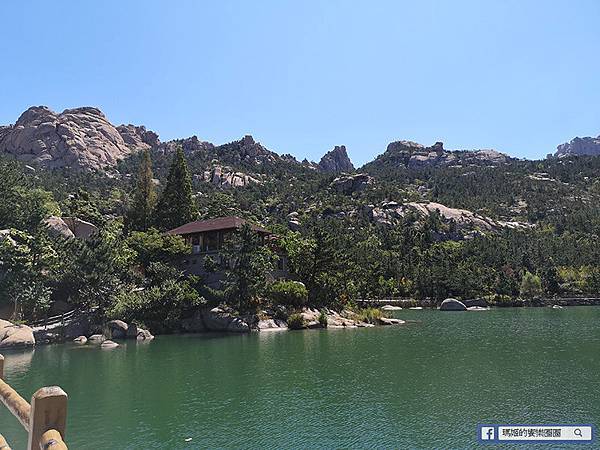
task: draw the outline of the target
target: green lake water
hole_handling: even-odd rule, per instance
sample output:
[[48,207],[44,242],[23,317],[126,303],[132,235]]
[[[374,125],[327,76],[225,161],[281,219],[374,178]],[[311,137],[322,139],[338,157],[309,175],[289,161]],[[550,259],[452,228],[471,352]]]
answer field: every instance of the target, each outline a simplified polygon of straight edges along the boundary
[[[250,335],[204,335],[160,336],[151,343],[127,343],[115,350],[102,350],[97,347],[66,345],[40,346],[33,351],[6,354],[6,380],[28,400],[39,386],[58,384],[69,394],[67,441],[70,449],[321,448],[477,448],[477,423],[600,423],[600,307],[575,307],[556,310],[550,308],[502,309],[480,312],[398,311],[397,317],[422,321],[416,324],[365,329],[254,333]],[[25,448],[27,434],[5,408],[0,407],[0,431],[15,449]],[[565,448],[546,444],[537,444],[535,448]],[[597,442],[584,448],[600,448]]]

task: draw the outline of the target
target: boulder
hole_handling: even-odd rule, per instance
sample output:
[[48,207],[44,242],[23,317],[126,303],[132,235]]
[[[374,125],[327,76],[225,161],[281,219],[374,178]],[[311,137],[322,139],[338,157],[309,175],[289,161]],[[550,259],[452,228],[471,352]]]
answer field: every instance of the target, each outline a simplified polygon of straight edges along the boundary
[[137,334],[136,339],[139,341],[149,341],[154,339],[154,336],[147,330],[140,328],[137,329]]
[[467,308],[476,306],[479,307],[486,308],[488,305],[485,299],[480,298],[478,299],[474,299],[464,300],[463,303]]
[[82,335],[83,336],[78,336],[77,338],[73,339],[73,342],[77,344],[81,344],[82,345],[87,343],[87,339],[86,337]]
[[106,340],[102,342],[101,347],[103,349],[110,349],[119,347],[119,344],[111,340]]
[[402,310],[402,307],[390,305],[385,305],[380,308],[380,309],[384,311],[393,311]]
[[119,320],[111,320],[105,325],[104,329],[104,333],[107,339],[123,339],[127,338],[128,324],[123,321]]
[[53,237],[61,237],[65,239],[69,239],[75,237],[74,233],[73,233],[64,220],[60,217],[55,216],[51,216],[43,221],[48,230],[48,234]]
[[0,348],[15,348],[32,347],[36,343],[32,328],[25,325],[17,325],[5,320],[0,320]]
[[465,311],[468,309],[467,308],[464,303],[458,300],[452,298],[448,298],[443,301],[439,308],[440,311]]
[[138,329],[137,325],[133,323],[132,323],[130,324],[129,324],[127,329],[126,336],[127,339],[137,339],[138,333],[141,329]]
[[264,319],[257,322],[256,328],[260,331],[279,331],[287,329],[287,325],[285,322],[274,319]]
[[379,323],[382,325],[401,325],[405,324],[405,321],[403,320],[392,318],[388,318],[383,317],[379,318]]
[[250,332],[250,328],[247,322],[224,311],[218,308],[214,308],[213,310],[202,312],[201,320],[208,331],[246,332]]
[[106,339],[104,335],[100,334],[94,334],[96,335],[92,335],[88,338],[88,342],[92,344],[99,344],[103,343]]
[[48,344],[60,342],[63,340],[61,334],[54,332],[43,330],[36,330],[33,332],[36,344]]

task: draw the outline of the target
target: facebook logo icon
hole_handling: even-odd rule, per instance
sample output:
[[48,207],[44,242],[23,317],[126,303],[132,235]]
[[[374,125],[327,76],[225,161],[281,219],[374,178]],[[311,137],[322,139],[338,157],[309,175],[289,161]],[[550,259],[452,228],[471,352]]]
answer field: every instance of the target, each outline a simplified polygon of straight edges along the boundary
[[496,431],[495,427],[485,426],[481,426],[480,429],[480,438],[481,440],[492,441],[496,439]]

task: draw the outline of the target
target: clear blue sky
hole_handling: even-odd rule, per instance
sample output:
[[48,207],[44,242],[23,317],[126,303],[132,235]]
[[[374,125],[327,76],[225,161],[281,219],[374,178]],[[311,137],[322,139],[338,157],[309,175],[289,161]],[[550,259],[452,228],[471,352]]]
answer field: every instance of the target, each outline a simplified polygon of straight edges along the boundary
[[158,132],[163,140],[194,135],[218,144],[250,134],[274,151],[316,160],[334,145],[345,144],[354,163],[362,164],[383,151],[390,140],[411,139],[428,145],[441,139],[447,148],[495,148],[517,157],[539,158],[554,150],[556,145],[577,136],[600,135],[600,0],[540,1],[336,1],[332,0],[262,1],[139,0],[65,1],[2,1],[2,25],[0,29],[0,124],[13,123],[28,106],[44,104],[55,110],[86,105],[99,106],[113,123],[140,123]]

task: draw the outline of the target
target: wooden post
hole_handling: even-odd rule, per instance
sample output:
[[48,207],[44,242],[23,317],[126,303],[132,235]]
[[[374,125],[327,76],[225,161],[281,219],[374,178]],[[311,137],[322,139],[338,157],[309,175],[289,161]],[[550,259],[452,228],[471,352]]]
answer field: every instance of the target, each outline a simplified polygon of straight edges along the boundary
[[4,356],[0,354],[0,380],[3,380],[4,378]]
[[31,401],[31,409],[29,425],[29,429],[28,450],[39,450],[42,436],[47,430],[56,430],[64,440],[66,427],[67,405],[68,396],[59,386],[52,386],[50,387],[44,387],[35,392]]
[[68,450],[66,444],[63,442],[62,437],[58,431],[54,430],[50,430],[45,432],[42,436],[40,443],[40,449],[47,450]]

